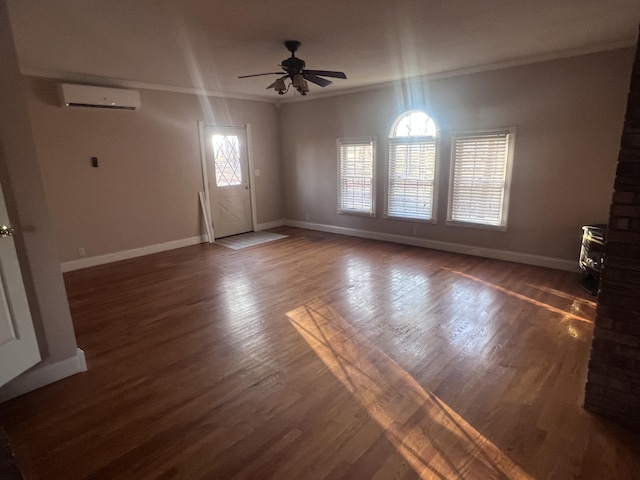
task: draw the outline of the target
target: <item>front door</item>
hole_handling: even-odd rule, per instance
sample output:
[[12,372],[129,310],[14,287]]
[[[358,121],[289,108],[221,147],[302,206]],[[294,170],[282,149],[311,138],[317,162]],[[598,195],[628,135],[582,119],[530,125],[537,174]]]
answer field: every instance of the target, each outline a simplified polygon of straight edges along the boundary
[[41,360],[25,291],[14,243],[13,232],[0,186],[0,386],[5,384]]
[[246,129],[242,127],[225,127],[205,126],[204,130],[208,180],[209,184],[211,214],[214,234],[215,238],[219,238],[252,231],[251,198],[247,149]]

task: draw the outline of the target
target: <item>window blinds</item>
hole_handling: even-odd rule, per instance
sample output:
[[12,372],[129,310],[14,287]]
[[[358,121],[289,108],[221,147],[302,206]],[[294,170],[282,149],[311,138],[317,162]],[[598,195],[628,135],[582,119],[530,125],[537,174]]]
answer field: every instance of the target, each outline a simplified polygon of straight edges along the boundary
[[357,213],[374,214],[373,190],[374,160],[374,142],[370,138],[365,141],[359,141],[339,140],[339,213]]
[[449,220],[456,222],[465,222],[499,227],[506,225],[506,213],[503,212],[507,174],[509,141],[511,133],[506,132],[495,134],[482,134],[454,137],[452,146],[453,154],[449,209]]
[[431,220],[433,215],[434,180],[435,172],[435,139],[422,137],[409,140],[405,139],[390,139],[389,150],[389,168],[387,214],[390,216]]

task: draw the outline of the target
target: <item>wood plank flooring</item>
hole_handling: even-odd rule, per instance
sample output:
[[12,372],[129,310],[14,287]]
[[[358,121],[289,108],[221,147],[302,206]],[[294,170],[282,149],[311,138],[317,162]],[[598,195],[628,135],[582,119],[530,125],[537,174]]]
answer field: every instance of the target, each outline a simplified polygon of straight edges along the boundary
[[378,479],[640,479],[640,436],[581,409],[595,309],[594,298],[580,290],[572,273],[298,229],[280,228],[286,239],[238,251],[205,244],[65,274],[65,278],[79,345],[85,352],[90,370],[0,405],[0,418],[27,479],[325,479],[329,480]]

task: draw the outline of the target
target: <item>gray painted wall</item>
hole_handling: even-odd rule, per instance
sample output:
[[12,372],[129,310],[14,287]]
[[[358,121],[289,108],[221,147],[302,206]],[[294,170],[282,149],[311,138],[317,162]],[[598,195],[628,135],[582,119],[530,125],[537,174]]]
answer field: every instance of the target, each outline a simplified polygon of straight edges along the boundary
[[[578,261],[581,225],[607,221],[634,50],[625,49],[499,70],[378,89],[349,95],[321,98],[283,104],[281,110],[285,219],[410,236],[415,225],[419,238]],[[502,232],[445,225],[449,179],[450,133],[456,130],[477,130],[517,126],[508,231]],[[423,109],[435,119],[441,131],[438,165],[438,202],[437,225],[383,218],[385,195],[385,174],[389,132],[396,117],[409,109]],[[377,136],[377,219],[337,214],[337,180],[336,137],[358,137]]]
[[[42,175],[51,209],[61,261],[79,260],[78,249],[83,247],[88,257],[107,254],[194,237],[203,233],[198,194],[203,188],[200,148],[197,121],[202,120],[209,124],[237,126],[251,124],[254,167],[261,171],[253,187],[256,195],[258,224],[282,219],[280,155],[278,135],[278,111],[275,104],[147,90],[141,90],[141,109],[136,112],[85,108],[60,108],[55,81],[30,78],[26,80],[29,108]],[[92,168],[90,158],[95,156],[99,158],[99,168]]]
[[35,328],[43,361],[34,368],[38,368],[76,356],[77,346],[59,262],[42,181],[37,160],[21,77],[19,71],[4,0],[0,2],[0,101],[0,177],[8,209],[17,232],[16,246]]
[[[274,104],[142,90],[142,110],[135,112],[59,108],[54,80],[27,79],[28,102],[39,160],[62,261],[77,260],[79,246],[90,257],[192,237],[202,233],[197,194],[202,187],[196,120],[229,125],[252,124],[255,167],[262,172],[256,183],[259,224],[285,219],[410,236],[416,226],[418,238],[572,260],[577,259],[582,224],[606,221],[609,206],[633,53],[631,48],[578,57],[325,98],[282,104],[279,111]],[[517,126],[508,231],[501,232],[445,225],[449,176],[450,132],[491,128]],[[388,133],[395,118],[408,109],[425,109],[436,121],[441,131],[438,165],[438,223],[432,224],[383,218]],[[377,219],[337,215],[337,182],[336,137],[377,136]],[[99,156],[101,166],[94,170],[90,165],[90,156]]]

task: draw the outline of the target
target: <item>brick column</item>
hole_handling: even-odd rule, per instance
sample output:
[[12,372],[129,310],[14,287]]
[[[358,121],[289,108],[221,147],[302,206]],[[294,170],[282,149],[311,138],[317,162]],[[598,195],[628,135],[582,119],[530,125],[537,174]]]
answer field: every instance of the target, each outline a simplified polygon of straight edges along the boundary
[[585,399],[585,408],[615,420],[634,429],[640,430],[640,46],[636,53],[619,156],[605,247],[605,261],[602,273]]

